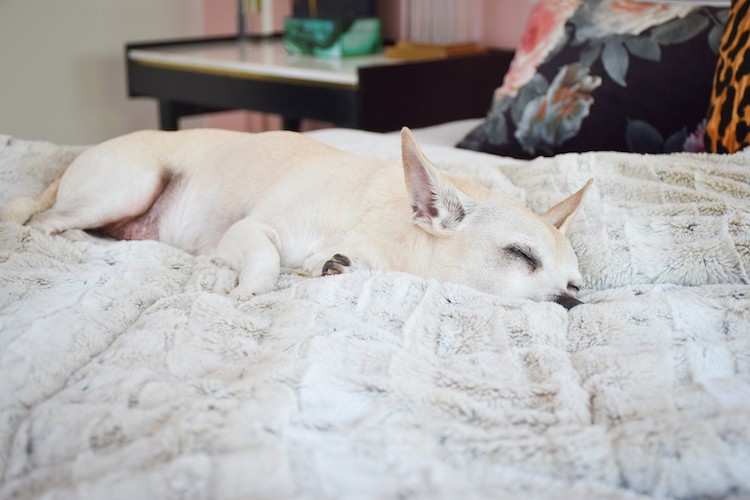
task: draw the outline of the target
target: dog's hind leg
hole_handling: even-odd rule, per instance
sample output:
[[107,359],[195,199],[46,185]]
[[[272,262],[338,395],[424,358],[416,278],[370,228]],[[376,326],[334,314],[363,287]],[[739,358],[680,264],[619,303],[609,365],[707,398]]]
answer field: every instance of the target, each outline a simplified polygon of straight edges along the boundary
[[47,210],[34,215],[27,224],[47,234],[58,234],[70,230],[85,230],[98,229],[127,222],[146,212],[156,200],[169,180],[168,173],[155,166],[129,164],[125,163],[119,165],[110,163],[105,167],[100,167],[97,172],[92,174],[90,166],[85,165],[77,169],[75,161],[59,182],[54,204]]

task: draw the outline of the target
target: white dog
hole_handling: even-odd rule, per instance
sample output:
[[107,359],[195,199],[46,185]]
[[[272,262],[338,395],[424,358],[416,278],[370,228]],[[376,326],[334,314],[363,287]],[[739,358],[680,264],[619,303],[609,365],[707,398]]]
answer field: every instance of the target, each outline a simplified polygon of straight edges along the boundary
[[282,266],[310,274],[335,274],[354,268],[402,271],[428,278],[459,283],[492,293],[557,302],[569,308],[581,302],[574,298],[581,281],[576,255],[564,235],[591,182],[540,217],[513,200],[501,199],[475,183],[447,177],[426,160],[406,127],[402,131],[403,175],[397,166],[385,161],[348,154],[308,137],[290,132],[245,133],[217,130],[143,131],[112,139],[82,153],[38,199],[21,198],[8,205],[2,219],[30,225],[50,235],[73,230],[88,230],[120,239],[155,239],[197,254],[214,255],[240,274],[233,296],[242,299],[274,288]]

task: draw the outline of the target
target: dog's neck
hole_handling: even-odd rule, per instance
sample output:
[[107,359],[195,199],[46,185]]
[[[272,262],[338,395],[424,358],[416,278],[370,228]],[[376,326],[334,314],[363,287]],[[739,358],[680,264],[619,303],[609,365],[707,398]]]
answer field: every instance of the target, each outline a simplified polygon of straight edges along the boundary
[[433,256],[424,254],[426,250],[432,252],[436,249],[433,241],[436,237],[429,234],[413,222],[411,202],[402,184],[375,181],[368,191],[361,215],[356,225],[348,235],[345,246],[350,248],[373,268],[388,269],[424,276],[432,275]]

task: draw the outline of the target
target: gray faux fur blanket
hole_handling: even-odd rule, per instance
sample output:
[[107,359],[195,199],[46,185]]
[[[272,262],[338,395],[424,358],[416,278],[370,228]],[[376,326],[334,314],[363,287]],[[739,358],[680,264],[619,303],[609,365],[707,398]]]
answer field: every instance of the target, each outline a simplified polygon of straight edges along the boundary
[[[750,154],[645,156],[605,153],[570,155],[519,163],[451,149],[426,148],[440,167],[480,178],[541,211],[595,177],[595,183],[570,235],[585,277],[584,305],[568,311],[555,304],[514,300],[397,273],[366,272],[323,278],[304,278],[285,272],[275,291],[238,304],[224,295],[237,276],[213,262],[156,242],[77,243],[10,224],[0,224],[0,498],[177,498],[181,499],[280,498],[534,498],[743,497],[750,493]],[[0,137],[0,206],[15,196],[34,194],[81,149]],[[344,148],[397,156],[398,144],[390,137],[359,132],[331,131],[318,136]]]

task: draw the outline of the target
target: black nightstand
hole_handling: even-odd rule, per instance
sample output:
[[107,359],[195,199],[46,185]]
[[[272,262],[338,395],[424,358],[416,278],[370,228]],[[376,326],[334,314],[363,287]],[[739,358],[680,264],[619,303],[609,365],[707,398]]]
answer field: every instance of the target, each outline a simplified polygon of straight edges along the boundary
[[160,100],[160,127],[165,130],[177,130],[181,116],[236,109],[276,113],[283,116],[285,129],[298,129],[300,120],[306,118],[332,122],[337,126],[377,131],[397,130],[403,126],[422,127],[459,119],[481,117],[488,111],[494,89],[499,86],[512,58],[512,52],[493,50],[482,54],[421,61],[398,61],[379,55],[338,59],[328,59],[286,54],[280,36],[261,39],[213,38],[128,44],[126,48],[128,90],[130,97],[151,97]]

